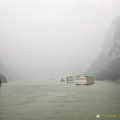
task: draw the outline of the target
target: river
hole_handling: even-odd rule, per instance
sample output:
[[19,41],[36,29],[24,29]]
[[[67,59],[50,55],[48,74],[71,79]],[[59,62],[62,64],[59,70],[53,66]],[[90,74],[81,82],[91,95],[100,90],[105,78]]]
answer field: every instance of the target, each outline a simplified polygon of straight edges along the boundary
[[120,120],[120,83],[115,82],[99,81],[95,81],[95,84],[90,85],[86,85],[76,86],[75,83],[70,83],[60,82],[60,81],[56,79],[57,80],[30,80],[14,81],[10,81],[7,83],[3,84],[0,88],[0,120],[96,120],[96,114],[100,114],[100,120]]

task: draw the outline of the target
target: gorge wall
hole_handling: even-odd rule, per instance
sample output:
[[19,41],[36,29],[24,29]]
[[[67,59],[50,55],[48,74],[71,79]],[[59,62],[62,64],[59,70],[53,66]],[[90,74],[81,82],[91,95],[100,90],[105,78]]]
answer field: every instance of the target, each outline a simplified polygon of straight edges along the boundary
[[96,59],[90,67],[86,73],[87,74],[94,75],[95,77],[95,79],[102,80],[116,80],[120,79],[120,16],[117,17],[113,20],[111,25],[109,29],[106,31],[105,35],[105,39],[103,49]]

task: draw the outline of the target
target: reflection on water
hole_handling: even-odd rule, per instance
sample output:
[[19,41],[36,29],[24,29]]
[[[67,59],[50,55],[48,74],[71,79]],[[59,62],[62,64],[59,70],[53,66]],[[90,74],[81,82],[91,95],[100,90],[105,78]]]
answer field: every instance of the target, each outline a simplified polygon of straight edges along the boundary
[[[40,81],[34,80],[36,81],[29,81],[25,80],[27,81],[14,81],[4,84],[0,88],[0,120],[96,120],[96,114],[105,115],[111,115],[109,114],[119,115],[120,113],[120,84],[119,84],[115,82],[109,82],[97,81],[93,84],[88,86],[87,85],[77,86],[73,83],[67,84],[68,83],[59,82],[59,80]],[[120,120],[120,117],[113,118],[111,117],[103,117],[99,119],[106,120]]]

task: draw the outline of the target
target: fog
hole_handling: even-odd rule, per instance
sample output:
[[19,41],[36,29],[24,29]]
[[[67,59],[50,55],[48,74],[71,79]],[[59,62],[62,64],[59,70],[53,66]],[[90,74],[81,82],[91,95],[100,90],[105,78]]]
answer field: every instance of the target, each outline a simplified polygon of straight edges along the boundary
[[112,21],[115,17],[119,15],[120,9],[120,1],[118,0],[73,0],[21,0],[1,0],[0,3],[0,61],[5,64],[17,71],[21,74],[31,74],[37,76],[46,76],[50,77],[59,76],[77,75],[85,72],[96,58],[101,51],[103,46],[104,40],[105,31],[109,28]]

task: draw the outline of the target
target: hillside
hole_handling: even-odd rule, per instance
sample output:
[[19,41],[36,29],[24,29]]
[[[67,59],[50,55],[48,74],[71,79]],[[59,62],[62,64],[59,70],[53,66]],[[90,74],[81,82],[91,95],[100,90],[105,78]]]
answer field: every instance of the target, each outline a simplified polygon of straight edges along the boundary
[[107,31],[105,35],[105,40],[102,52],[101,52],[93,63],[90,67],[86,73],[89,74],[90,74],[94,75],[96,79],[101,80],[119,80],[120,78],[120,16],[117,17],[113,20],[111,25],[109,29]]
[[6,84],[7,80],[6,77],[1,74],[0,73],[0,78],[4,84],[5,82]]

